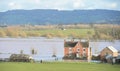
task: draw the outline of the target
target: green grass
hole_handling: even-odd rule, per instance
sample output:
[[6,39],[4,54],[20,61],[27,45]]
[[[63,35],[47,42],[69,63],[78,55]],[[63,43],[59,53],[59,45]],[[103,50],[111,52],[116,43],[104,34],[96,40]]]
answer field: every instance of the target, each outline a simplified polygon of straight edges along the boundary
[[40,36],[45,35],[43,36],[48,35],[49,35],[53,37],[71,37],[69,36],[75,37],[79,37],[84,38],[88,36],[88,32],[88,31],[92,33],[90,34],[89,35],[94,35],[94,29],[68,29],[64,30],[56,29],[50,29],[52,30],[48,29],[50,30],[47,29],[45,30],[31,30],[29,31],[25,30],[25,31],[27,34],[32,33],[36,33],[40,35]]
[[[21,29],[17,30],[13,28],[14,29],[10,29],[8,30],[7,28],[7,32],[5,29],[0,29],[0,37],[7,37],[5,36],[14,37],[20,37],[18,36],[23,37],[32,37],[30,36],[35,37],[41,37],[39,36],[51,38],[56,37],[64,38],[68,37],[79,38],[88,38],[89,35],[89,37],[94,35],[95,34],[95,30],[93,29],[85,29],[81,28],[77,29],[68,29],[64,30],[58,29],[38,29],[40,30],[30,29],[31,30]],[[90,32],[90,34],[87,33]]]
[[0,71],[120,71],[120,65],[115,65],[107,64],[103,64],[89,63],[80,63],[70,62],[72,63],[68,62],[60,62],[46,63],[41,63],[43,64],[39,63],[15,63],[7,62],[5,63],[0,63]]

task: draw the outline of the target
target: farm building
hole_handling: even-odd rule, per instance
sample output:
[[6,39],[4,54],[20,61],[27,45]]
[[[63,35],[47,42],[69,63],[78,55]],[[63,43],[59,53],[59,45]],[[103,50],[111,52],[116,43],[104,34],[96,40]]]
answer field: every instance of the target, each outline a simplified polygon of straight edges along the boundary
[[90,58],[91,53],[91,49],[89,47],[89,42],[85,41],[86,42],[76,41],[64,41],[64,59],[86,59]]
[[120,55],[120,50],[118,50],[118,55]]
[[120,64],[120,55],[118,55],[118,57],[116,59],[116,63]]
[[101,52],[100,56],[103,57],[107,55],[112,55],[113,57],[117,57],[118,55],[118,50],[111,46],[107,46],[109,47],[104,48]]
[[12,54],[10,57],[10,61],[17,62],[29,62],[33,61],[33,58],[30,56],[26,54]]
[[102,61],[111,62],[112,62],[112,59],[117,57],[118,55],[118,50],[111,46],[109,46],[105,48],[101,51],[100,56]]

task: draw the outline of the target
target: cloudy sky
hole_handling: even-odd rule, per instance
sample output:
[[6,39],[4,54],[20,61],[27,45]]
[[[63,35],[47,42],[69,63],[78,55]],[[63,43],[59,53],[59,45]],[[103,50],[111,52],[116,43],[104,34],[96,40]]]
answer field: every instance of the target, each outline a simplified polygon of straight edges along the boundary
[[106,9],[115,10],[119,10],[120,12],[120,0],[0,0],[0,12],[9,10],[18,9],[28,9],[26,10],[35,9],[53,9],[64,10],[68,10],[83,9]]

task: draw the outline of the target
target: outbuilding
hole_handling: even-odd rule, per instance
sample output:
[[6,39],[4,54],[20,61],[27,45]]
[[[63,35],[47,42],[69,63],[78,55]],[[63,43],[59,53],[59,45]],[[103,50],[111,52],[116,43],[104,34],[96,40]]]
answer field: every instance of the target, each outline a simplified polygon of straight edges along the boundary
[[112,46],[109,46],[105,48],[101,51],[100,55],[101,59],[101,60],[107,62],[111,62],[113,58],[119,57],[118,56],[118,50],[116,49]]

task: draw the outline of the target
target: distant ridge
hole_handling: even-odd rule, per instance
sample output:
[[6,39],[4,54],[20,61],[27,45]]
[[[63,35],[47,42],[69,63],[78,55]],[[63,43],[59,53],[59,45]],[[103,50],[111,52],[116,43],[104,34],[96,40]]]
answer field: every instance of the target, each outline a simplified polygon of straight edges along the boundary
[[48,9],[35,9],[33,10],[11,10],[4,12],[0,12],[0,24],[14,25],[21,24],[19,25],[26,24],[34,24],[32,25],[37,24],[74,24],[81,23],[85,24],[96,23],[96,24],[98,23],[103,24],[101,23],[110,24],[120,24],[120,11],[110,10],[94,9],[96,10],[72,10],[74,11],[68,10],[62,10],[58,11],[60,10]]

